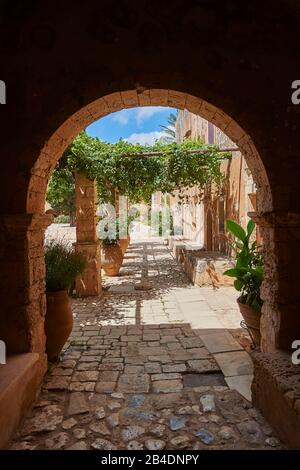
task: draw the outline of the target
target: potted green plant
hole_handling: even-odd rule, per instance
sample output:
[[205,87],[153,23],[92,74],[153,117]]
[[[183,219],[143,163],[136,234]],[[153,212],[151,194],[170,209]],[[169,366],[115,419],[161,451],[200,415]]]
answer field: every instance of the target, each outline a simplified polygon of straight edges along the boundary
[[125,238],[120,238],[118,241],[118,243],[120,247],[122,254],[123,255],[124,255],[129,245],[129,243],[128,236]]
[[54,362],[58,361],[60,353],[72,330],[73,324],[73,318],[70,301],[69,293],[74,283],[76,276],[82,273],[85,267],[85,259],[81,253],[77,253],[74,249],[67,246],[61,241],[52,241],[46,244],[45,249],[46,281],[47,312],[45,320],[46,346],[46,350],[49,361]]
[[122,228],[124,230],[119,230],[120,224],[120,222],[119,218],[117,221],[117,225],[118,231],[124,235],[126,232],[127,236],[125,237],[119,237],[119,244],[121,248],[123,254],[124,254],[128,247],[130,243],[130,230],[132,222],[136,220],[140,215],[140,212],[135,208],[131,208],[129,213],[126,218],[126,220]]
[[262,253],[256,242],[250,240],[256,224],[251,220],[249,221],[246,232],[239,224],[231,220],[227,220],[226,223],[227,230],[233,234],[234,240],[229,244],[235,253],[236,257],[235,267],[224,272],[224,274],[235,278],[234,286],[240,295],[237,301],[239,306],[240,311],[251,334],[256,345],[259,346],[261,337],[260,332],[260,321],[263,302],[260,295],[260,289],[263,278],[263,273],[264,265]]
[[123,254],[119,242],[119,228],[117,220],[115,229],[111,230],[110,231],[108,227],[104,228],[104,235],[102,239],[102,252],[101,261],[102,267],[104,271],[107,276],[118,276],[123,260]]
[[118,243],[121,249],[122,253],[122,255],[124,255],[128,247],[129,243],[129,231],[128,216],[125,221],[121,220],[118,217],[117,222]]
[[101,260],[102,266],[106,275],[111,276],[118,276],[123,260],[123,256],[122,251],[118,242],[118,238],[106,238],[102,240],[102,255]]

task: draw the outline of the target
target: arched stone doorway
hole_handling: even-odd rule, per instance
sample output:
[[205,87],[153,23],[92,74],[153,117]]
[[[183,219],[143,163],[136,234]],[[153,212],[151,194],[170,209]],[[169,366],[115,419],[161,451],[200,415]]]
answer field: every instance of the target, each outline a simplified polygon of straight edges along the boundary
[[7,1],[3,10],[5,41],[3,51],[3,77],[7,90],[7,104],[1,107],[3,140],[2,151],[5,158],[5,170],[0,173],[1,200],[0,233],[1,306],[0,323],[1,339],[5,340],[13,330],[9,347],[11,352],[37,351],[45,366],[43,323],[45,311],[43,245],[44,230],[51,220],[44,213],[44,197],[48,178],[63,150],[79,131],[95,119],[125,107],[152,105],[165,105],[184,108],[201,115],[222,129],[240,148],[259,186],[258,204],[256,218],[268,249],[263,296],[265,301],[262,328],[264,350],[288,349],[300,329],[298,271],[300,227],[298,107],[291,104],[291,81],[297,78],[299,70],[299,12],[293,2],[239,2],[188,3],[183,1],[161,4],[157,10],[154,3],[142,0],[131,3],[120,1],[117,9],[111,9],[109,2],[89,2],[88,9],[67,0],[58,10],[41,4],[10,7]]
[[[94,101],[70,117],[51,137],[41,151],[39,156],[32,169],[27,196],[27,212],[42,217],[44,209],[47,184],[52,171],[55,165],[65,149],[79,132],[93,121],[113,112],[129,107],[165,105],[188,110],[203,117],[216,125],[227,134],[230,139],[234,141],[244,155],[255,177],[258,190],[258,205],[261,210],[270,210],[273,204],[270,186],[263,164],[251,139],[238,124],[221,110],[201,99],[188,94],[171,90],[155,89],[117,92]],[[270,333],[267,329],[269,325],[265,330],[266,349],[275,348],[270,339]],[[38,264],[43,264],[42,253]],[[29,259],[29,263],[36,263],[36,260]],[[44,228],[41,229],[41,237],[43,237]],[[211,238],[210,243],[212,249],[213,242]]]
[[[28,286],[26,293],[28,299],[32,299],[25,305],[23,318],[18,318],[23,325],[16,333],[16,339],[11,343],[11,322],[9,318],[4,318],[3,331],[8,331],[8,350],[22,352],[29,350],[43,351],[44,340],[43,327],[43,318],[45,314],[44,283],[43,241],[45,229],[50,222],[49,216],[44,214],[46,189],[51,173],[63,152],[79,132],[92,122],[112,112],[131,107],[165,105],[188,110],[203,117],[218,126],[237,146],[244,155],[255,179],[258,189],[257,194],[258,210],[269,213],[273,207],[273,201],[271,189],[263,163],[251,138],[238,124],[223,111],[203,100],[189,94],[171,90],[142,88],[123,92],[117,92],[100,98],[90,103],[68,118],[53,134],[42,148],[32,168],[26,196],[26,212],[20,222],[24,234],[27,238],[27,244],[24,248],[26,270],[33,274],[38,273],[38,282]],[[265,301],[264,311],[265,319],[262,330],[262,345],[265,350],[273,350],[279,342],[279,321],[274,322],[275,311],[274,304],[274,290],[277,286],[273,282],[271,299],[268,292],[269,280],[270,275],[274,278],[275,267],[271,266],[274,259],[269,248],[267,255],[267,264],[271,268],[267,271],[264,292]],[[265,231],[265,239],[271,236],[272,228],[268,226]],[[35,256],[30,255],[33,251]]]
[[[5,113],[2,129],[4,135],[3,152],[6,157],[6,171],[1,174],[1,189],[4,197],[1,203],[2,266],[5,285],[2,291],[4,311],[1,321],[3,336],[17,325],[16,340],[12,349],[17,351],[40,350],[39,332],[42,328],[40,312],[44,311],[43,286],[43,262],[39,246],[43,237],[41,233],[49,222],[43,214],[43,199],[47,178],[66,145],[91,121],[122,108],[140,105],[170,105],[198,113],[221,128],[241,149],[260,188],[256,218],[262,228],[264,238],[269,250],[263,295],[265,299],[263,326],[263,348],[290,347],[295,324],[299,327],[299,291],[293,269],[298,258],[299,212],[298,182],[299,177],[297,125],[299,115],[291,104],[290,82],[297,76],[299,65],[297,45],[299,14],[292,2],[252,2],[246,5],[234,0],[231,6],[217,2],[207,5],[180,3],[161,5],[158,12],[144,0],[129,6],[121,1],[117,12],[112,11],[108,3],[91,2],[88,8],[66,2],[60,9],[59,17],[54,8],[36,5],[20,10],[26,21],[19,22],[18,9],[4,8],[6,44],[13,44],[14,53],[9,49],[3,51],[3,63],[8,64],[2,78],[12,99],[7,107],[1,107],[1,113]],[[248,18],[247,27],[241,26],[240,18]],[[276,70],[276,82],[269,84]],[[9,27],[17,19],[17,26]],[[42,8],[48,8],[46,17]],[[282,65],[278,71],[279,56]],[[16,286],[15,271],[19,279]]]

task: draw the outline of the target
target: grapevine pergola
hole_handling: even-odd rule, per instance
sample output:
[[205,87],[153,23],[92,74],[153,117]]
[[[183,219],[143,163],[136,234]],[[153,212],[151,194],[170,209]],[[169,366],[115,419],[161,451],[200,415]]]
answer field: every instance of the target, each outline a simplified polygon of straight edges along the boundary
[[[123,157],[140,157],[138,158],[147,157],[155,157],[163,155],[163,152],[159,151],[154,151],[150,152],[145,152],[138,154],[135,153],[131,154],[124,154]],[[195,155],[205,155],[211,153],[211,149],[203,150],[203,148],[200,148],[196,149],[188,150],[186,151],[188,154]],[[234,148],[216,149],[215,152],[218,153],[226,153],[230,152],[239,151],[240,150],[236,147]],[[228,156],[224,157],[222,158],[228,158]]]
[[198,187],[199,198],[203,197],[205,188],[209,184],[217,189],[222,187],[224,179],[220,166],[223,160],[231,157],[231,152],[239,150],[235,147],[231,148],[221,149],[217,146],[204,144],[201,140],[194,141],[187,139],[180,143],[166,143],[156,142],[152,147],[133,144],[121,140],[114,144],[101,141],[97,138],[92,138],[82,131],[64,153],[56,168],[50,181],[47,199],[52,206],[56,191],[59,185],[54,183],[56,179],[72,175],[76,171],[82,173],[89,179],[97,182],[99,198],[100,202],[114,202],[116,192],[127,197],[132,203],[149,202],[152,194],[158,191],[171,194],[181,188]]

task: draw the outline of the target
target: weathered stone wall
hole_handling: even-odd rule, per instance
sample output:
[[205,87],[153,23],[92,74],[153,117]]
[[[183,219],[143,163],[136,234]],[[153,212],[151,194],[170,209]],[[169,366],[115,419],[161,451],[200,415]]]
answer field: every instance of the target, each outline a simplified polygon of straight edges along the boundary
[[175,210],[175,205],[178,212],[178,218],[179,228],[176,232],[176,235],[181,235],[185,238],[202,246],[204,246],[204,207],[199,196],[199,191],[197,187],[190,188],[181,188],[180,190],[176,190],[170,198],[170,207],[172,208],[173,214],[177,213]]
[[1,278],[0,287],[1,297],[4,301],[1,306],[0,325],[0,337],[6,344],[8,354],[25,352],[29,351],[36,352],[43,352],[45,348],[44,317],[46,305],[45,294],[45,271],[43,242],[45,230],[51,222],[52,215],[25,214],[21,215],[5,216],[0,217],[1,261]]
[[253,354],[255,368],[254,379],[252,386],[252,394],[254,404],[263,411],[265,416],[271,425],[276,431],[281,439],[288,445],[290,449],[300,449],[300,366],[292,365],[291,354],[280,352],[270,354]]
[[208,131],[208,121],[193,113],[190,112],[186,109],[184,109],[179,111],[176,122],[176,142],[182,142],[186,138],[190,138],[195,139],[199,138],[205,142],[209,142]]
[[[201,239],[206,249],[228,253],[228,244],[226,238],[225,223],[226,219],[232,219],[237,221],[245,228],[249,219],[248,212],[252,212],[256,209],[251,202],[249,195],[256,199],[256,190],[254,182],[245,160],[239,151],[233,152],[230,160],[224,160],[221,164],[221,170],[224,177],[224,191],[221,197],[216,188],[207,187],[204,201],[200,203],[198,187],[186,189],[185,193],[189,196],[188,210],[184,212],[183,236],[193,241]],[[217,144],[219,148],[228,149],[237,147],[218,127],[204,119],[186,110],[181,110],[178,114],[176,125],[176,139],[178,143],[188,136],[193,139],[199,139],[208,144]],[[211,234],[208,233],[210,229],[207,217],[211,217]],[[202,218],[193,216],[196,212],[200,213]],[[198,236],[201,231],[203,236]]]

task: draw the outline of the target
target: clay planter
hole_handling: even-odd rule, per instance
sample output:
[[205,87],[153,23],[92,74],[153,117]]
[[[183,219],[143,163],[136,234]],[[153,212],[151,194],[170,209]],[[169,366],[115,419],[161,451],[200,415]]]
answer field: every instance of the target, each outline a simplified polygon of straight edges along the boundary
[[119,244],[113,245],[107,245],[103,244],[102,249],[102,256],[101,261],[103,270],[107,276],[118,276],[123,260],[123,256],[122,251]]
[[55,292],[46,292],[47,302],[47,312],[45,320],[46,346],[46,352],[48,356],[48,360],[51,362],[57,362],[62,349],[68,338],[72,330],[73,324],[73,318],[70,300],[67,291],[59,291]]
[[259,347],[261,342],[260,325],[261,313],[259,312],[254,311],[249,305],[243,304],[238,301],[237,301],[241,313],[247,326],[251,333],[255,343],[257,347]]
[[123,238],[119,239],[118,243],[121,249],[123,256],[126,251],[128,247],[129,243],[128,236],[127,238]]

